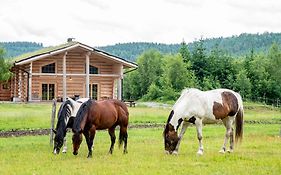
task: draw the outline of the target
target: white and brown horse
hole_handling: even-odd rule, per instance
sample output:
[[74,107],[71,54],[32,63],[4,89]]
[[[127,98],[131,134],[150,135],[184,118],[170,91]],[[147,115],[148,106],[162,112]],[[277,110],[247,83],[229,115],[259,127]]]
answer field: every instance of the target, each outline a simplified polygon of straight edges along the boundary
[[[224,125],[226,128],[226,132],[224,142],[222,147],[219,152],[224,153],[226,152],[226,145],[230,137],[230,148],[227,152],[232,152],[234,148],[234,144],[233,125],[235,122],[235,142],[241,141],[243,134],[243,107],[242,100],[241,96],[237,93],[231,90],[225,89],[218,89],[207,91],[201,91],[197,89],[185,89],[179,98],[174,105],[172,110],[169,116],[163,133],[165,149],[166,153],[171,154],[178,154],[179,145],[186,130],[188,126],[192,123],[196,125],[198,141],[199,141],[199,148],[197,154],[202,155],[203,154],[202,133],[202,120],[205,119],[218,120],[222,120]],[[177,133],[179,127],[182,122],[182,128],[180,133],[178,137]]]
[[56,127],[56,129],[52,131],[55,133],[54,142],[54,146],[53,153],[55,154],[59,154],[61,147],[64,146],[62,152],[65,153],[67,152],[66,133],[68,128],[72,128],[73,123],[76,116],[77,112],[82,104],[90,99],[88,98],[82,98],[75,101],[70,98],[67,98],[67,100],[61,104],[57,116],[58,114],[58,119]]

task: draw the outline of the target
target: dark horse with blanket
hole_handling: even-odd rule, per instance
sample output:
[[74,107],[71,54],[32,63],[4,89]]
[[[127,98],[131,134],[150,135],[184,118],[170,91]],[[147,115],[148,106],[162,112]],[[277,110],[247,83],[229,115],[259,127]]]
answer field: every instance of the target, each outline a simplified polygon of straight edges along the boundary
[[111,138],[111,145],[109,151],[110,154],[112,154],[116,138],[115,134],[115,130],[116,126],[120,125],[119,142],[119,147],[124,141],[124,153],[127,153],[127,140],[128,136],[127,131],[129,116],[128,110],[126,105],[122,101],[111,99],[113,100],[107,100],[99,101],[89,100],[81,105],[77,113],[72,129],[74,133],[72,138],[73,144],[73,154],[76,155],[78,154],[78,150],[82,141],[82,132],[84,135],[87,143],[88,149],[88,158],[92,156],[92,149],[96,130],[101,130],[108,129],[108,132]]

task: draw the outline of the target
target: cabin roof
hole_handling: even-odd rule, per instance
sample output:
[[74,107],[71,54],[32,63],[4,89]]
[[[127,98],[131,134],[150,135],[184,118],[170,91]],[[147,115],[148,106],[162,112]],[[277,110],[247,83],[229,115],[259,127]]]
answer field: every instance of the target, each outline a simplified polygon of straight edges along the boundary
[[103,56],[109,59],[119,62],[123,64],[127,67],[132,68],[137,68],[138,66],[137,64],[131,61],[129,61],[125,59],[111,54],[104,51],[100,50],[97,49],[84,44],[76,41],[72,41],[60,45],[43,48],[39,50],[36,51],[23,54],[12,59],[15,65],[20,65],[32,62],[32,61],[39,60],[39,59],[53,55],[67,51],[74,48],[78,47]]

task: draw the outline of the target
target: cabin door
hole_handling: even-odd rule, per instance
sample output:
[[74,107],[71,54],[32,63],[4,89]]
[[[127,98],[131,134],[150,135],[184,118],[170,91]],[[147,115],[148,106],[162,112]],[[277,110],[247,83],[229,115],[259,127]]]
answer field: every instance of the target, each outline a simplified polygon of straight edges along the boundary
[[42,84],[42,100],[53,100],[55,96],[55,84]]
[[98,99],[98,84],[89,84],[89,91],[90,89],[89,93],[89,97],[92,99],[98,100],[96,99]]

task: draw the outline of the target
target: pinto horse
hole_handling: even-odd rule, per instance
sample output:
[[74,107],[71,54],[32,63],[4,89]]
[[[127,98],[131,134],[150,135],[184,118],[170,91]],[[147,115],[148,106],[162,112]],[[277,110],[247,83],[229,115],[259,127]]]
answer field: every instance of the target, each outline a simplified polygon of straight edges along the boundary
[[62,103],[59,109],[58,114],[58,119],[56,127],[56,129],[52,131],[55,133],[54,142],[54,146],[53,153],[55,154],[59,154],[61,147],[64,145],[62,152],[65,153],[66,153],[67,149],[66,138],[67,129],[70,128],[72,128],[73,122],[77,112],[82,103],[83,103],[90,99],[88,98],[82,98],[75,101],[70,98],[69,98],[64,102]]
[[108,129],[108,132],[111,138],[111,145],[109,151],[111,155],[113,152],[115,141],[116,140],[115,131],[116,126],[120,125],[119,140],[119,147],[124,141],[124,153],[127,153],[127,136],[128,138],[127,129],[129,117],[129,113],[126,104],[118,100],[111,99],[111,100],[96,101],[88,100],[87,102],[82,104],[80,108],[74,121],[73,127],[72,129],[74,134],[72,138],[73,146],[73,154],[76,155],[78,154],[78,150],[82,141],[82,132],[84,135],[87,143],[88,149],[88,158],[92,157],[92,152],[94,139],[96,130],[101,130]]
[[[243,134],[243,107],[242,100],[241,96],[237,93],[231,90],[225,89],[219,89],[207,91],[201,91],[197,89],[185,89],[179,98],[174,105],[171,112],[169,116],[163,133],[165,150],[167,154],[178,154],[179,145],[186,130],[188,126],[192,123],[196,125],[197,132],[197,136],[199,143],[198,155],[203,155],[202,132],[202,120],[205,119],[218,120],[222,120],[226,130],[224,142],[222,147],[219,153],[225,153],[228,140],[230,137],[230,148],[227,152],[233,152],[234,146],[233,125],[235,122],[235,142],[241,141]],[[178,137],[177,133],[178,129],[182,122],[183,122],[181,131]]]

